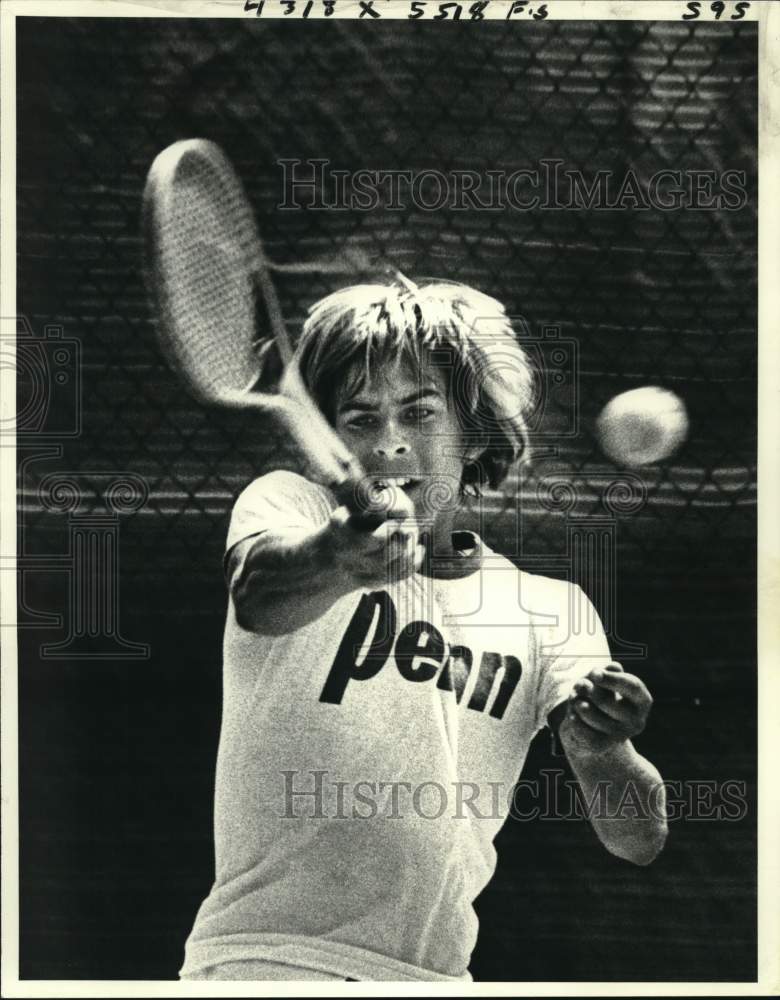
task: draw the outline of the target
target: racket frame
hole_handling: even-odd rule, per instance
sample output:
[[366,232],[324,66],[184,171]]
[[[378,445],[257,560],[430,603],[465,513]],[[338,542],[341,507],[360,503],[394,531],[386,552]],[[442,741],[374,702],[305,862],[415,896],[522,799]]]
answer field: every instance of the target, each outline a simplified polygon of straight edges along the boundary
[[[326,419],[306,388],[298,367],[271,272],[274,266],[267,258],[251,207],[239,178],[222,150],[210,140],[190,139],[176,142],[158,154],[149,171],[143,197],[143,230],[146,249],[145,260],[146,280],[157,322],[158,341],[168,362],[200,402],[235,409],[254,410],[278,422],[287,434],[299,447],[313,477],[328,487],[358,516],[366,510],[365,494],[360,488],[364,473],[360,463],[343,443]],[[284,367],[277,392],[269,393],[256,390],[262,367],[258,361],[256,375],[247,386],[216,390],[196,376],[180,347],[187,335],[172,303],[172,296],[161,263],[164,257],[161,249],[165,224],[174,214],[171,204],[176,173],[184,158],[190,156],[201,157],[223,182],[232,188],[233,201],[251,232],[252,249],[246,272],[259,291],[266,309],[273,337]]]

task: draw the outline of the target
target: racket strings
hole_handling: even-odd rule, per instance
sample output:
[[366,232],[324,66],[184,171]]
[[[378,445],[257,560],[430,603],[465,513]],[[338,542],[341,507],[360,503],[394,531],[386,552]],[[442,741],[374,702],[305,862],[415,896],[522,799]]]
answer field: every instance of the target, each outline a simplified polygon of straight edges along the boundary
[[257,254],[253,219],[241,189],[218,172],[204,157],[187,157],[177,172],[161,223],[159,244],[169,312],[179,366],[193,386],[208,395],[245,389],[256,383],[260,366],[255,352],[257,297],[254,275]]
[[[144,213],[150,286],[159,319],[158,330],[163,351],[193,392],[201,401],[271,412],[290,441],[296,443],[307,475],[335,488],[361,478],[361,467],[310,399],[294,364],[286,367],[274,399],[258,385],[262,366],[277,355],[286,362],[292,353],[281,308],[249,202],[233,169],[219,148],[204,139],[178,141],[159,154],[152,165],[144,194]],[[271,329],[277,350],[256,335],[258,328]],[[265,305],[269,322],[261,326],[257,313],[260,300]]]

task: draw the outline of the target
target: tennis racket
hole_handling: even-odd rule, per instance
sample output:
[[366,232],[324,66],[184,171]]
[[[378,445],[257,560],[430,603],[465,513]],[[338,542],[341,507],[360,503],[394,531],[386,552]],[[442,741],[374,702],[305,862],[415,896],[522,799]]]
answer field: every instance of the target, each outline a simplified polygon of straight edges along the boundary
[[[165,357],[199,401],[220,406],[258,410],[279,423],[298,446],[312,478],[331,488],[362,528],[373,528],[383,519],[361,488],[364,473],[358,461],[340,440],[307,391],[299,372],[271,272],[275,266],[267,259],[250,204],[232,166],[218,146],[204,139],[178,141],[159,154],[149,170],[143,198],[147,280],[156,314],[159,339]],[[271,370],[274,346],[284,369],[274,393],[260,388],[265,369]],[[354,259],[305,266],[327,270],[354,269]],[[262,336],[257,329],[257,305],[264,304],[269,330]]]

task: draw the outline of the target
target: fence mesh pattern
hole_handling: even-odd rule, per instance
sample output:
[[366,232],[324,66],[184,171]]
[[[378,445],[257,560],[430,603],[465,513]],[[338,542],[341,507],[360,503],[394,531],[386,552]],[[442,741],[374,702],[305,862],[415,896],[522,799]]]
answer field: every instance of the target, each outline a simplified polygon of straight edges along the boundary
[[[334,170],[511,172],[555,160],[592,178],[607,169],[616,187],[630,169],[644,186],[659,170],[744,170],[752,184],[756,136],[752,26],[724,31],[718,26],[623,24],[486,25],[478,32],[414,25],[369,39],[363,24],[217,24],[196,20],[162,33],[139,21],[117,30],[73,20],[53,43],[47,30],[37,57],[31,24],[24,65],[34,73],[21,92],[19,111],[31,134],[21,149],[19,220],[28,314],[35,325],[60,323],[84,342],[84,430],[72,452],[77,469],[130,467],[147,477],[152,491],[145,513],[197,512],[218,528],[236,490],[255,473],[264,450],[276,462],[278,447],[265,430],[239,425],[192,405],[156,352],[142,280],[138,194],[155,153],[177,138],[205,135],[222,145],[243,177],[272,257],[282,263],[309,261],[357,247],[370,258],[389,260],[412,276],[439,276],[467,282],[495,296],[536,330],[552,326],[579,345],[579,375],[561,406],[579,408],[582,434],[557,443],[558,456],[525,473],[523,495],[533,498],[539,473],[610,471],[590,431],[595,412],[616,392],[650,382],[676,389],[689,405],[692,429],[688,443],[668,464],[641,472],[649,493],[643,515],[625,524],[623,544],[697,546],[707,533],[738,532],[755,497],[755,199],[741,211],[628,209],[422,210],[407,196],[400,208],[370,211],[276,210],[286,193],[280,160],[328,159],[319,189],[324,204],[335,198]],[[310,303],[345,282],[330,274],[278,278],[290,330],[296,332]],[[514,481],[494,503],[500,509],[518,495]],[[74,53],[86,61],[88,72],[72,73]],[[548,396],[545,417],[553,421],[557,400]],[[316,173],[305,161],[295,176]]]
[[[727,696],[752,697],[756,451],[756,26],[637,22],[568,22],[463,24],[21,18],[18,22],[18,304],[36,344],[51,326],[79,343],[81,408],[80,432],[57,439],[75,403],[66,392],[53,391],[47,419],[62,450],[55,462],[32,461],[19,473],[27,551],[54,546],[63,518],[37,500],[42,476],[66,468],[87,508],[107,473],[141,476],[149,492],[140,508],[121,520],[123,606],[141,631],[154,614],[201,615],[218,630],[220,561],[229,512],[240,489],[266,468],[297,463],[287,443],[252,417],[208,411],[190,398],[159,355],[143,281],[140,192],[156,153],[177,139],[201,136],[221,144],[243,179],[271,257],[282,266],[277,283],[290,333],[295,336],[311,303],[352,279],[290,266],[352,256],[392,263],[413,278],[439,277],[463,281],[501,300],[511,315],[523,318],[544,371],[545,405],[534,428],[534,462],[484,501],[488,543],[546,572],[565,562],[567,518],[611,514],[615,522],[619,628],[649,649],[647,674],[661,703],[719,695],[709,721],[681,716],[654,737],[670,762],[693,761],[709,737],[734,767],[746,732],[725,707]],[[631,172],[644,191],[658,172],[743,171],[744,204],[713,208],[603,207],[463,210],[451,204],[427,211],[406,197],[395,207],[278,210],[285,193],[283,160],[298,160],[301,178],[313,159],[328,161],[315,196],[330,203],[335,196],[334,172],[364,170],[502,173],[539,168],[543,159],[593,179],[606,170],[616,186]],[[687,404],[691,433],[671,459],[632,472],[622,506],[604,507],[606,486],[627,473],[603,456],[593,431],[596,414],[615,393],[649,384],[672,388]],[[576,508],[550,501],[550,483],[575,484]],[[750,874],[743,868],[733,877],[736,895],[750,899]],[[27,405],[34,387],[20,367],[19,406]],[[434,180],[422,193],[435,199]]]

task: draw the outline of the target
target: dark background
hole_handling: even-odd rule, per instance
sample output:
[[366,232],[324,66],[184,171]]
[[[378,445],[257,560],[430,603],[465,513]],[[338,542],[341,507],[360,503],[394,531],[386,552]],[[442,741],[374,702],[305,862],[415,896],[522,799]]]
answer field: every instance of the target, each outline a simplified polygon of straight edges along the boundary
[[[602,516],[605,485],[620,472],[597,451],[593,418],[613,394],[648,383],[675,389],[689,408],[691,436],[674,458],[637,474],[647,499],[616,518],[617,575],[597,566],[583,582],[604,614],[600,595],[615,594],[613,651],[651,687],[656,703],[650,727],[637,743],[669,780],[744,781],[748,810],[740,822],[677,821],[661,859],[640,870],[607,855],[585,822],[509,822],[499,836],[499,870],[478,902],[482,934],[471,965],[475,978],[506,980],[749,980],[756,975],[755,730],[756,183],[757,25],[529,22],[433,24],[19,18],[18,39],[18,307],[29,323],[20,340],[19,401],[27,416],[19,438],[22,601],[19,662],[21,902],[21,973],[24,978],[175,979],[185,938],[212,878],[211,801],[220,712],[220,652],[225,596],[219,564],[231,503],[242,487],[269,465],[295,462],[265,425],[200,409],[184,392],[158,356],[143,285],[140,203],[145,175],[156,153],[175,139],[200,135],[220,142],[244,179],[272,255],[282,261],[308,260],[350,245],[392,260],[409,274],[459,278],[497,297],[536,330],[551,324],[580,349],[577,377],[550,391],[537,433],[537,460],[531,472],[487,500],[487,542],[532,569],[563,576],[571,569],[566,512],[546,510],[540,487],[551,476],[576,484],[580,499],[571,514]],[[333,169],[534,169],[545,156],[586,174],[633,169],[644,182],[658,169],[745,170],[749,200],[742,210],[465,212],[279,212],[282,156],[330,158]],[[69,575],[56,566],[83,511],[104,511],[105,484],[132,472],[149,490],[138,511],[118,517],[119,589],[115,634],[149,646],[149,657],[121,659],[87,636],[59,651],[44,648],[68,638],[68,623],[48,628],[35,614],[67,611]],[[48,383],[46,421],[36,424],[34,362],[55,366],[49,324],[81,347],[64,383]],[[278,282],[291,332],[297,331],[306,308],[340,281],[312,275]],[[53,472],[69,480],[80,505],[69,513],[46,508]],[[524,777],[561,765],[542,736],[532,749]],[[576,407],[578,432],[550,446]],[[646,658],[633,659],[617,637],[647,646]],[[67,437],[74,406],[82,416],[80,432]]]

